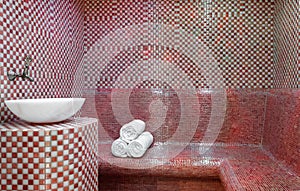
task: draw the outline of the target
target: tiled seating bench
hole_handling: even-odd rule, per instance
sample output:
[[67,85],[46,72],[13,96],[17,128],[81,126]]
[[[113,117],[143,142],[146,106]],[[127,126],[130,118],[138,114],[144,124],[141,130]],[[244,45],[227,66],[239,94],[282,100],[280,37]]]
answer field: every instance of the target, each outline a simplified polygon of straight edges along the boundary
[[120,167],[118,164],[123,161],[129,165],[137,160],[133,159],[114,158],[108,151],[110,147],[110,144],[101,144],[99,147],[99,174],[103,176],[114,176],[159,177],[164,177],[201,178],[216,178],[221,179],[222,184],[226,191],[257,191],[295,191],[300,190],[300,178],[287,170],[277,162],[261,147],[257,145],[232,145],[216,144],[209,149],[206,153],[200,156],[199,149],[205,147],[198,144],[191,144],[184,149],[179,155],[169,161],[163,158],[150,160],[141,162],[150,162],[159,164],[163,164],[150,168],[138,169],[126,168]]

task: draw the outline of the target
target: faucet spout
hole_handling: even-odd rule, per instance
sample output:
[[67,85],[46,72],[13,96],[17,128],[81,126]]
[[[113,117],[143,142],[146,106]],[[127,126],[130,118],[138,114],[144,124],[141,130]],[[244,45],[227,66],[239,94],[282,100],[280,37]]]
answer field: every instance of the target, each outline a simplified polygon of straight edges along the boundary
[[23,76],[25,75],[23,75],[21,76],[23,80],[27,79],[31,82],[35,80],[31,77],[27,75]]

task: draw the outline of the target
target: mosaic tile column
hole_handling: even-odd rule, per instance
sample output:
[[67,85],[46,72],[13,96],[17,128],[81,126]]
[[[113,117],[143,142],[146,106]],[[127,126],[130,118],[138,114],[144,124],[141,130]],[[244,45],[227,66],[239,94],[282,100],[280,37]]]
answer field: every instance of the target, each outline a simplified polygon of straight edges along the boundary
[[91,190],[95,191],[98,190],[97,149],[97,145],[98,127],[96,119],[88,118],[82,118],[72,121],[47,125],[29,124],[22,121],[11,122],[0,125],[1,140],[0,149],[0,170],[1,174],[0,181],[0,191],[12,190],[17,191],[25,190],[36,191],[56,191],[75,190],[80,191]]

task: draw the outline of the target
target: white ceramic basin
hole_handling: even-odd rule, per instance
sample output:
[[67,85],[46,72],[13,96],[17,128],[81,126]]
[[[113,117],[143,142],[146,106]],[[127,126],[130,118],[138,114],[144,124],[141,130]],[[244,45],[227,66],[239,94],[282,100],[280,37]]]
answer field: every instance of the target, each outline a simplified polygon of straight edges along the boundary
[[83,104],[86,98],[47,98],[43,99],[30,99],[12,100],[8,100],[4,102],[10,110],[16,115],[20,118],[28,122],[37,123],[50,123],[62,121],[69,118],[79,111]]

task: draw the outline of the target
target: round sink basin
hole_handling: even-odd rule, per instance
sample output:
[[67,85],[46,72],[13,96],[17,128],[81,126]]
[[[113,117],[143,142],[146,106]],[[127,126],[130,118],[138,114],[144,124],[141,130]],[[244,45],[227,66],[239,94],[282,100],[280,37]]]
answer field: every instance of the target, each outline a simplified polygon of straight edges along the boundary
[[74,115],[82,106],[86,98],[46,98],[44,99],[32,99],[10,100],[6,100],[5,103],[10,110],[17,116],[22,119],[28,122],[37,123],[50,123],[59,122],[67,119]]

